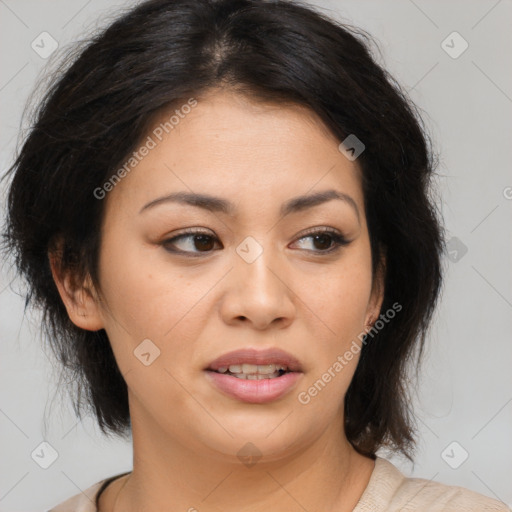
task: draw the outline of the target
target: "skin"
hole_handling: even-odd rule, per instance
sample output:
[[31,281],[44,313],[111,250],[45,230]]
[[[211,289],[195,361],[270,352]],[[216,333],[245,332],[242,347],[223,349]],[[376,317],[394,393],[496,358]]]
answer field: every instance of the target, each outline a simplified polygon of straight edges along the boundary
[[[89,279],[77,287],[68,273],[59,271],[57,260],[51,255],[53,275],[72,322],[87,330],[105,329],[129,391],[134,457],[132,474],[113,482],[100,497],[100,511],[110,512],[122,486],[114,512],[179,510],[218,511],[352,511],[367,485],[375,462],[357,453],[344,437],[343,400],[358,362],[358,354],[305,406],[297,398],[324,374],[379,314],[383,295],[381,275],[372,276],[370,243],[364,210],[360,168],[338,151],[338,142],[312,112],[299,107],[263,105],[226,90],[215,90],[197,98],[198,104],[106,197],[100,256],[100,289],[95,289]],[[305,370],[295,388],[281,399],[265,404],[247,404],[224,395],[208,382],[202,369],[225,352],[247,347],[260,348],[279,347],[297,357]],[[232,201],[237,211],[231,216],[169,201],[139,213],[144,204],[167,194],[180,191],[206,193]],[[346,201],[334,200],[282,217],[278,214],[281,204],[294,197],[333,188],[353,198],[359,213]],[[304,230],[326,226],[342,232],[350,243],[329,254],[322,253],[326,246],[303,234]],[[214,237],[206,251],[191,237],[174,242],[174,248],[198,254],[198,258],[170,253],[162,243],[192,226]],[[249,235],[260,244],[264,252],[251,264],[240,257],[235,249]],[[161,354],[147,367],[132,353],[144,339],[151,339]],[[249,441],[257,448],[262,457],[250,467],[241,462],[236,453]],[[170,118],[167,112],[155,123]]]

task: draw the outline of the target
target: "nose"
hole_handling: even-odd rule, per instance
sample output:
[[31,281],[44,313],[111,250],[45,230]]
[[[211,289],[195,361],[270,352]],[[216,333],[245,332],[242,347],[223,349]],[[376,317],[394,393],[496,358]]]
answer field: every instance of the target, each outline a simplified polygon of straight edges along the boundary
[[235,253],[234,269],[227,275],[226,290],[221,308],[222,317],[227,324],[234,325],[242,323],[250,324],[254,329],[261,330],[267,329],[274,324],[277,328],[285,328],[293,322],[296,312],[295,297],[290,284],[290,277],[284,266],[279,264],[278,258],[272,255],[270,250],[264,250],[254,261],[249,262]]

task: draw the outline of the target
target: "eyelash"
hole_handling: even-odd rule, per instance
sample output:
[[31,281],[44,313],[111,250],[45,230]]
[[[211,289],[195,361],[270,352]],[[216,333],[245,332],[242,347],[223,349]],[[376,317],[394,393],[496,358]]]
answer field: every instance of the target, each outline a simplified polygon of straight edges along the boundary
[[[306,251],[315,253],[320,256],[325,255],[329,255],[350,243],[341,233],[331,228],[313,228],[309,231],[303,234],[297,240],[302,240],[306,238],[310,238],[316,235],[322,235],[327,234],[332,238],[333,246],[326,250]],[[204,235],[217,241],[219,240],[210,233],[192,228],[188,228],[178,235],[169,239],[164,240],[161,244],[164,248],[167,251],[174,254],[184,255],[188,257],[200,257],[204,254],[207,255],[214,251],[197,251],[196,253],[192,252],[173,249],[168,248],[167,246],[180,239],[184,239],[192,237],[193,235],[197,236]]]

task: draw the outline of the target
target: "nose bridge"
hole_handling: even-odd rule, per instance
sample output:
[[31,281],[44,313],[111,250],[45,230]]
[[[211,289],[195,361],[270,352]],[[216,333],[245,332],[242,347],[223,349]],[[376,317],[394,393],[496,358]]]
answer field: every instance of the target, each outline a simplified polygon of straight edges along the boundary
[[235,248],[234,274],[232,278],[236,280],[237,284],[233,289],[237,290],[236,296],[231,296],[229,311],[231,317],[244,318],[261,328],[269,324],[276,319],[291,319],[294,309],[293,302],[289,288],[285,285],[286,281],[285,272],[278,255],[274,253],[268,237],[264,247],[263,241],[256,240],[253,236],[248,236]]
[[236,248],[237,259],[236,266],[240,268],[242,273],[242,278],[245,285],[258,293],[267,294],[279,294],[282,283],[276,276],[279,271],[279,258],[272,252],[272,248],[269,242],[270,237],[267,237],[266,243],[251,236],[247,236]]

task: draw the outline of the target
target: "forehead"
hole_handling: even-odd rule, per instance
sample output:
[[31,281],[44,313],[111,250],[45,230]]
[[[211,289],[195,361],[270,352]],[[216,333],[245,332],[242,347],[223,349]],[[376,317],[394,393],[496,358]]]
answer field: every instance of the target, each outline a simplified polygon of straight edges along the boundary
[[139,209],[158,196],[179,191],[223,196],[243,206],[252,203],[261,209],[267,204],[274,204],[276,209],[290,197],[332,188],[349,195],[362,207],[363,202],[360,171],[356,162],[348,160],[338,149],[339,142],[312,110],[303,107],[260,103],[232,92],[215,91],[161,113],[154,120],[153,125],[141,140],[137,158],[132,157],[132,164],[124,167],[130,169],[107,196],[108,202],[132,209]]

